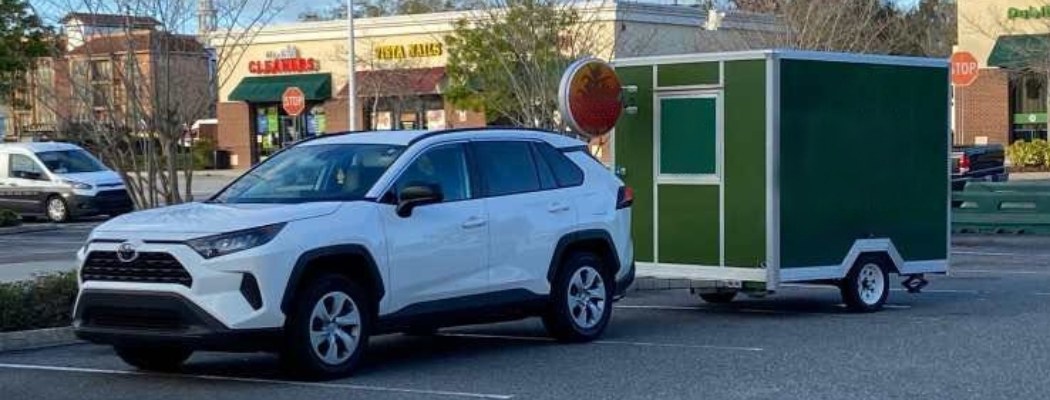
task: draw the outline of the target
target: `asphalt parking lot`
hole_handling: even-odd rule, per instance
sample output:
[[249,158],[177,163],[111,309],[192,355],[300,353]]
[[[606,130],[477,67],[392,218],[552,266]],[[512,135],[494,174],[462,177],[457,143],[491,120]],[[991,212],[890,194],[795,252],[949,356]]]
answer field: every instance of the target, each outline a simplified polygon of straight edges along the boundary
[[197,353],[179,374],[142,374],[121,363],[108,348],[85,344],[0,354],[0,391],[5,398],[90,399],[180,399],[194,397],[221,399],[293,399],[327,397],[354,399],[454,399],[459,398],[522,399],[686,399],[703,398],[740,399],[1043,398],[1050,388],[1045,372],[1050,370],[1050,339],[1050,239],[999,239],[975,237],[955,239],[952,275],[935,277],[925,293],[914,296],[895,289],[886,310],[875,314],[850,314],[840,305],[837,290],[820,287],[793,286],[765,299],[745,299],[726,306],[708,306],[683,291],[635,292],[615,308],[614,319],[603,340],[592,344],[564,345],[547,340],[537,320],[443,330],[437,337],[386,336],[375,339],[362,369],[354,377],[323,383],[294,382],[282,377],[274,357],[262,354]]

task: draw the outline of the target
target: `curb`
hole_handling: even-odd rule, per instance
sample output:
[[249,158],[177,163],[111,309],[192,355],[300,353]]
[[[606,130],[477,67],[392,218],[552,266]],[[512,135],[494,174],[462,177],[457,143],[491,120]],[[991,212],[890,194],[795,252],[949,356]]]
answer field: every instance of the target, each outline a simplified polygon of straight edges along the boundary
[[8,227],[0,228],[0,236],[27,233],[51,231],[60,229],[56,224],[35,224],[33,225],[23,225],[12,227]]
[[73,344],[80,341],[74,335],[72,327],[60,327],[56,328],[51,328],[31,330],[0,333],[0,353],[14,351]]
[[638,277],[632,285],[626,290],[629,292],[645,291],[664,290],[668,290],[689,289],[694,287],[693,281],[688,279],[672,279],[664,278],[642,277]]

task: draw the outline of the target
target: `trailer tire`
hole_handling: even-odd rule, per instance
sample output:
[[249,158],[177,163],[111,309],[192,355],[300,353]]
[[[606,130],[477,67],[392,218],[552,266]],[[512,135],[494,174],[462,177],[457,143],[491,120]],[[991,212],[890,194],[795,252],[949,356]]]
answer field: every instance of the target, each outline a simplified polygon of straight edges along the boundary
[[737,294],[736,290],[731,292],[727,292],[707,293],[699,294],[699,297],[703,300],[708,303],[715,304],[726,304],[732,302]]
[[856,312],[873,312],[881,310],[886,302],[890,291],[888,274],[890,269],[882,257],[875,255],[861,255],[856,261],[845,278],[839,282],[839,286],[843,300],[849,310]]

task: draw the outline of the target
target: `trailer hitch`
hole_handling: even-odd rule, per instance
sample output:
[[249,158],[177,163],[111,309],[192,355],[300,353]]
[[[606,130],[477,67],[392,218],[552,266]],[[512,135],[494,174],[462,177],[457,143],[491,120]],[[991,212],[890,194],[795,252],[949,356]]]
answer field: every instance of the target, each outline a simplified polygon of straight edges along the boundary
[[908,293],[921,293],[921,290],[926,287],[929,283],[929,281],[925,279],[924,274],[913,274],[908,276],[908,278],[900,284],[907,290]]

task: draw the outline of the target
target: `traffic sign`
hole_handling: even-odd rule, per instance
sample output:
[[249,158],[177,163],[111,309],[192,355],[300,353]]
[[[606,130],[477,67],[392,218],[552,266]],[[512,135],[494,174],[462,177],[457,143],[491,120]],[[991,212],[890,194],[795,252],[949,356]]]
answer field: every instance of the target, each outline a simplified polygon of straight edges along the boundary
[[298,116],[305,110],[305,95],[299,87],[289,87],[282,93],[282,107],[287,114],[294,117]]
[[560,114],[569,127],[578,133],[591,137],[602,136],[613,129],[623,109],[621,98],[621,84],[613,68],[603,61],[595,58],[586,58],[569,65],[560,82],[558,96]]
[[952,55],[950,60],[951,70],[951,80],[953,84],[960,87],[969,86],[975,81],[978,76],[979,68],[978,60],[969,52],[957,52]]

